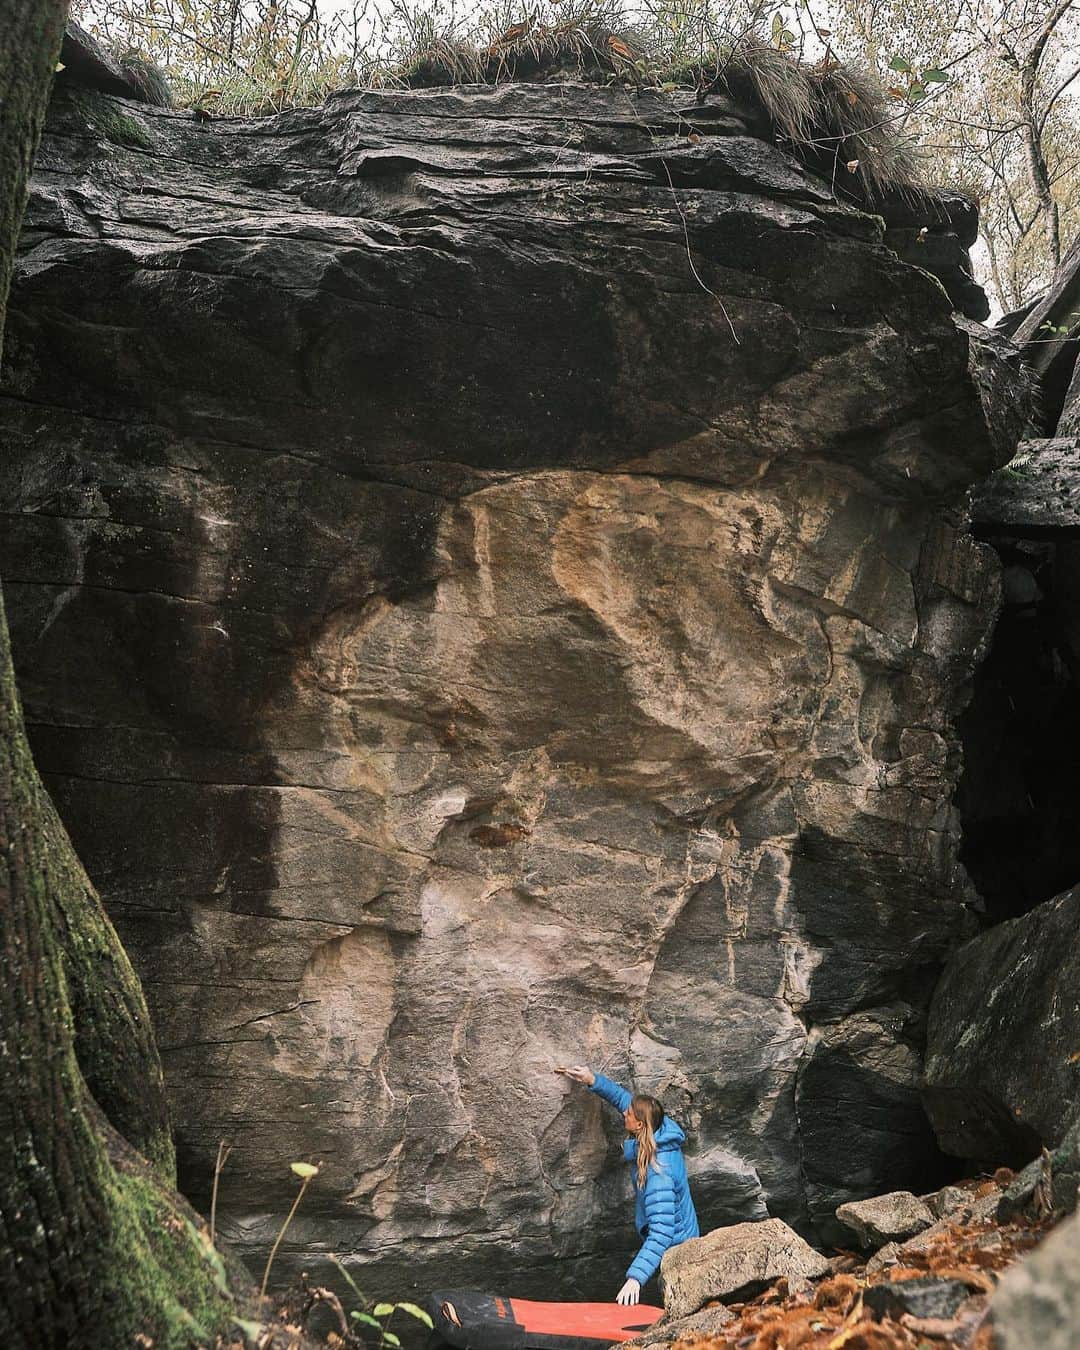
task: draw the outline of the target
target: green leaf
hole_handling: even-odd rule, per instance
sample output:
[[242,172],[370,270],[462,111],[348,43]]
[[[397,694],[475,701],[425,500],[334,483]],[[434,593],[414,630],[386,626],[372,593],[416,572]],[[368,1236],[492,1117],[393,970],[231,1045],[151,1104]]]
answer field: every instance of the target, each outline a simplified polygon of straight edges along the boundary
[[400,1347],[401,1343],[399,1337],[393,1333],[383,1331],[382,1339],[385,1343],[395,1347]]
[[267,1329],[261,1323],[234,1316],[231,1319],[232,1324],[240,1328],[246,1339],[256,1344]]
[[352,1310],[349,1315],[353,1320],[376,1328],[381,1331],[381,1323],[374,1317],[367,1313],[356,1310]]
[[925,84],[936,83],[947,83],[950,78],[946,72],[936,68],[932,68],[923,72],[922,79]]
[[408,1302],[399,1302],[396,1306],[402,1311],[408,1314],[421,1322],[430,1329],[433,1329],[433,1321],[427,1312],[415,1304]]
[[896,55],[889,63],[889,69],[905,73],[913,73],[913,68],[909,62],[904,58]]
[[342,1276],[358,1299],[364,1304],[368,1301],[353,1279],[346,1268],[336,1256],[331,1255],[329,1258]]
[[916,82],[911,84],[907,92],[908,101],[917,102],[926,96],[926,88],[920,83]]
[[390,1303],[377,1303],[373,1310],[374,1317],[385,1317],[390,1315],[394,1310],[395,1305]]

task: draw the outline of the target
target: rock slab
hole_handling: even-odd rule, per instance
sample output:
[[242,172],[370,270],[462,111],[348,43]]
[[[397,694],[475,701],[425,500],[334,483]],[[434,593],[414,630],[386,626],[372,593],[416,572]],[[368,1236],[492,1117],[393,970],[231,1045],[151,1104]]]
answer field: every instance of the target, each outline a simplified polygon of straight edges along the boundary
[[972,522],[976,528],[1024,538],[1060,538],[1080,532],[1080,434],[1020,442],[1014,459],[973,491],[971,505]]
[[1018,918],[1000,924],[962,946],[950,960],[934,995],[929,1016],[924,1098],[944,1151],[991,1167],[1024,1165],[1044,1147],[1053,1149],[1062,1143],[1080,1098],[1080,949],[1076,939],[1080,917],[1080,886]]
[[753,1297],[777,1279],[785,1278],[793,1288],[829,1273],[829,1262],[780,1219],[770,1219],[755,1223],[745,1223],[719,1229],[670,1249],[660,1264],[665,1308],[669,1317],[674,1320],[689,1316],[711,1301],[734,1302]]

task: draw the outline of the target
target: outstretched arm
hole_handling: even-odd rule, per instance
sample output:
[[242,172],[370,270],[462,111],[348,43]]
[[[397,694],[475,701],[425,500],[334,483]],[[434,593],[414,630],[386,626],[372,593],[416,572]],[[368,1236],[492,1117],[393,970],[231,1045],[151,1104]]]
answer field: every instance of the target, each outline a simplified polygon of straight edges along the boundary
[[622,1114],[630,1107],[632,1100],[631,1094],[623,1087],[601,1074],[595,1074],[590,1089]]
[[664,1254],[674,1243],[676,1211],[674,1186],[669,1176],[661,1172],[651,1174],[648,1179],[645,1195],[645,1215],[647,1227],[647,1236],[627,1272],[627,1277],[643,1285],[657,1270]]
[[585,1066],[573,1066],[565,1069],[558,1070],[575,1081],[580,1082],[587,1086],[621,1113],[628,1109],[632,1100],[631,1094],[619,1085],[601,1074],[596,1074]]

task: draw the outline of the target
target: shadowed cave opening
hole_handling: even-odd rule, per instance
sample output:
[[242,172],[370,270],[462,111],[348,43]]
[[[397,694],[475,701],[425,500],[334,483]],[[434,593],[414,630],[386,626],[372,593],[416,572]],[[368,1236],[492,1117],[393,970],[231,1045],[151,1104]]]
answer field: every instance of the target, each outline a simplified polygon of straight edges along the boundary
[[987,921],[994,923],[1022,915],[1080,881],[1080,796],[1076,783],[1077,752],[1080,748],[1080,539],[1057,530],[1052,537],[1007,533],[986,524],[974,532],[997,550],[1003,566],[1003,608],[986,658],[975,674],[972,700],[958,723],[966,761],[955,800],[963,823],[961,858],[985,904]]

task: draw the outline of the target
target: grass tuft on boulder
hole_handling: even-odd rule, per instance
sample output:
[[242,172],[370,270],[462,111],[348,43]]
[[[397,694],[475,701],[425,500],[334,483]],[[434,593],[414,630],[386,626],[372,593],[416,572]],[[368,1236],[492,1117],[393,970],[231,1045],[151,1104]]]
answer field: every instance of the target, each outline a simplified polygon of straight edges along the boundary
[[774,137],[839,189],[876,201],[887,191],[918,194],[925,190],[919,164],[910,142],[897,131],[895,109],[874,74],[829,60],[811,64],[753,34],[699,61],[678,63],[650,46],[636,30],[614,30],[596,21],[569,19],[555,26],[522,21],[485,47],[438,37],[380,82],[418,88],[509,82],[551,82],[568,79],[693,91],[700,100],[711,94],[725,94],[765,118]]

